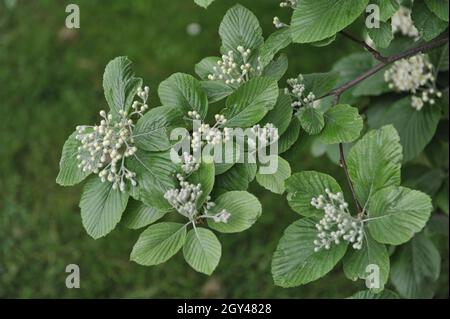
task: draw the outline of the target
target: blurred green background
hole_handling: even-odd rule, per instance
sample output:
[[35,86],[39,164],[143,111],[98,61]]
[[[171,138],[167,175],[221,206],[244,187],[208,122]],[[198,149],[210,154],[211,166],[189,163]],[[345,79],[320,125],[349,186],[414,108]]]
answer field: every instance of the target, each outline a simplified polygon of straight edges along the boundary
[[[271,256],[284,229],[299,216],[287,207],[285,197],[271,194],[256,185],[251,187],[263,203],[263,216],[251,229],[240,234],[219,235],[223,248],[221,261],[212,278],[196,273],[185,262],[180,253],[162,266],[143,267],[129,261],[129,253],[140,232],[127,230],[121,225],[105,238],[95,241],[88,236],[82,227],[78,205],[82,186],[64,189],[55,183],[61,149],[65,140],[79,123],[96,123],[98,111],[106,106],[101,85],[103,70],[108,61],[119,55],[127,55],[134,63],[134,69],[155,92],[159,83],[175,71],[193,74],[194,65],[204,57],[218,54],[220,42],[217,32],[222,17],[235,0],[218,0],[207,11],[193,4],[193,0],[80,0],[74,1],[52,0],[0,0],[0,298],[74,298],[146,298],[169,297],[187,298],[204,297],[249,298],[328,298],[348,296],[364,287],[363,281],[353,283],[345,279],[339,267],[324,278],[306,286],[289,289],[275,287],[270,272]],[[352,43],[340,39],[326,49],[307,46],[293,46],[287,50],[290,66],[287,77],[303,73],[328,71],[336,60],[357,49]],[[342,180],[344,176],[340,169],[326,157],[314,158],[309,155],[310,141],[302,137],[285,156],[292,163],[294,171],[313,169],[330,173]],[[259,17],[266,38],[273,31],[272,18],[276,15],[287,19],[288,11],[279,8],[276,0],[239,0]],[[70,3],[79,4],[81,12],[81,28],[75,31],[65,28],[65,6]],[[65,266],[72,263],[79,264],[81,271],[81,289],[65,288]],[[187,26],[197,23],[202,28],[198,35],[188,35]],[[150,103],[156,106],[159,102],[155,93]]]

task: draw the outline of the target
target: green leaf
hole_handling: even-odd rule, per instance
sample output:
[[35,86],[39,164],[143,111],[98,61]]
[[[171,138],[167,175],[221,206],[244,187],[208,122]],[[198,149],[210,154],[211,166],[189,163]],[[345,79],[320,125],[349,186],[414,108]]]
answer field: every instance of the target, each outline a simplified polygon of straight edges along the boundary
[[378,48],[387,48],[390,44],[394,37],[391,24],[387,22],[380,22],[380,24],[379,28],[367,28],[367,32],[370,37],[374,42]]
[[448,44],[429,52],[429,54],[430,60],[433,65],[437,71],[448,71],[449,69],[449,44]]
[[161,264],[169,259],[178,252],[185,243],[186,235],[186,225],[178,223],[168,222],[152,225],[142,232],[133,248],[129,259],[139,264],[147,266]]
[[174,106],[179,108],[186,114],[190,111],[195,111],[199,113],[203,119],[205,118],[208,110],[208,98],[201,86],[199,81],[190,75],[181,73],[175,73],[160,84],[158,92],[161,102],[164,106]]
[[391,272],[391,281],[400,295],[406,298],[430,298],[434,295],[433,286],[434,282],[438,279],[440,272],[441,257],[435,245],[424,234],[417,234],[410,242],[399,248],[394,257]]
[[397,11],[400,7],[400,6],[397,0],[372,0],[371,3],[375,4],[379,7],[380,11],[380,21],[385,22],[387,22]]
[[247,128],[257,123],[266,115],[268,111],[274,107],[277,101],[279,91],[276,80],[268,78],[260,77],[251,80],[242,85],[236,92],[229,96],[226,103],[226,107],[223,111],[223,115],[227,118],[227,127],[236,127]]
[[199,198],[197,202],[198,207],[202,206],[211,192],[213,188],[215,179],[215,167],[214,163],[211,159],[207,158],[203,158],[201,162],[198,170],[193,172],[188,178],[187,181],[192,184],[196,185],[201,184],[202,195]]
[[219,223],[209,218],[208,223],[209,227],[217,231],[224,233],[234,233],[244,231],[252,226],[260,216],[262,212],[261,204],[255,196],[245,191],[231,191],[221,195],[214,201],[216,206],[211,209],[210,214],[213,215],[220,212],[224,209],[231,215],[226,223]]
[[228,10],[219,27],[219,34],[222,40],[221,52],[226,55],[229,51],[233,51],[236,56],[240,56],[237,50],[238,46],[242,46],[246,49],[250,49],[252,51],[259,49],[264,41],[262,34],[262,30],[256,17],[251,11],[240,5],[237,5]]
[[407,242],[418,232],[424,227],[430,216],[432,209],[431,198],[424,193],[403,187],[393,186],[382,189],[374,194],[369,206],[369,216],[370,220],[368,225],[370,233],[375,240],[381,243],[397,245]]
[[183,255],[188,264],[197,271],[209,275],[211,275],[217,266],[221,256],[221,244],[213,232],[204,228],[197,228],[189,231],[189,232],[186,238],[186,242],[183,248]]
[[302,127],[308,134],[313,135],[320,133],[325,126],[325,122],[324,115],[321,110],[317,109],[313,107],[304,107],[299,110],[298,115],[300,122]]
[[324,95],[329,92],[336,87],[337,83],[339,79],[339,73],[334,71],[331,72],[307,74],[303,75],[303,79],[305,86],[305,92],[313,92],[316,97],[318,98]]
[[147,206],[140,202],[136,200],[130,200],[127,207],[122,219],[122,223],[127,227],[131,229],[138,229],[149,225],[155,222],[165,216],[166,212],[160,211],[153,207]]
[[127,167],[138,175],[136,177],[138,183],[139,197],[142,202],[148,206],[152,206],[161,211],[166,211],[172,208],[164,197],[165,192],[170,189],[175,188],[176,184],[174,174],[176,170],[176,165],[171,161],[169,152],[164,152],[156,153],[139,150],[127,162]]
[[430,11],[431,11],[442,20],[448,22],[449,22],[449,1],[447,0],[425,0],[425,3]]
[[432,13],[426,4],[422,1],[414,1],[413,5],[411,17],[413,21],[415,27],[417,28],[422,39],[429,41],[433,39],[443,32],[444,30],[448,28],[448,23],[442,20]]
[[269,63],[264,69],[262,73],[262,76],[268,77],[274,79],[278,81],[283,77],[286,72],[288,68],[288,60],[286,55],[284,54],[280,54],[280,56],[275,60]]
[[77,158],[78,152],[78,148],[82,144],[76,139],[77,131],[71,134],[64,144],[60,161],[59,166],[60,170],[56,180],[57,183],[62,186],[72,186],[77,184],[85,179],[91,172],[85,172],[80,168],[78,167],[79,163]]
[[289,163],[281,157],[277,156],[278,158],[278,168],[274,174],[266,174],[256,173],[256,179],[259,184],[260,185],[274,193],[279,194],[283,194],[285,190],[284,182],[291,174],[291,169]]
[[298,118],[294,117],[294,119],[293,117],[289,126],[284,134],[280,136],[279,141],[278,150],[279,154],[283,153],[290,149],[297,141],[299,139],[300,133],[300,129],[301,127]]
[[272,263],[272,274],[275,284],[282,287],[293,287],[309,283],[322,277],[332,270],[337,263],[344,255],[347,247],[344,242],[338,245],[334,245],[328,250],[321,250],[318,252],[313,251],[315,247],[314,241],[317,237],[317,232],[314,221],[310,219],[301,219],[290,225],[285,231],[273,256]]
[[262,46],[260,52],[261,63],[266,66],[272,61],[277,53],[281,50],[287,47],[292,41],[291,36],[291,32],[289,28],[284,28],[275,32],[274,32],[268,37],[266,41]]
[[371,196],[384,187],[400,185],[401,179],[401,172],[402,150],[398,134],[392,125],[388,125],[378,130],[371,131],[353,146],[348,155],[346,160],[350,177],[353,182],[357,198],[364,207]]
[[368,4],[368,0],[353,1],[343,0],[301,0],[293,13],[291,25],[293,41],[299,43],[308,43],[325,39],[334,35],[349,25],[358,18],[359,15],[364,11]]
[[250,182],[254,180],[257,172],[257,165],[254,163],[238,163],[233,166],[224,173],[216,176],[215,191],[216,194],[234,190],[247,190]]
[[223,82],[219,81],[201,81],[200,84],[202,88],[207,95],[209,103],[214,103],[220,101],[225,98],[232,94],[234,91],[234,89]]
[[184,122],[183,115],[180,109],[174,107],[162,106],[152,109],[141,118],[139,119],[133,132],[133,137],[137,147],[144,150],[153,152],[164,151],[170,149],[173,143],[170,140],[170,134],[173,129],[182,126]]
[[198,63],[195,66],[195,73],[203,80],[208,80],[209,75],[214,73],[214,67],[217,67],[217,62],[221,60],[219,57],[211,56],[212,57],[207,57],[203,59]]
[[361,291],[356,293],[347,299],[400,299],[400,297],[395,293],[389,290],[383,290],[382,292],[376,293],[373,292],[369,290],[364,290],[366,291]]
[[82,222],[84,227],[89,235],[95,239],[97,239],[106,235],[114,229],[120,220],[123,213],[127,205],[129,195],[121,192],[118,189],[114,190],[112,183],[106,182],[102,183],[99,177],[91,177],[84,186],[80,202]]
[[103,80],[103,84],[104,94],[113,116],[118,116],[118,112],[121,110],[129,111],[138,88],[142,86],[142,79],[136,78],[131,68],[132,62],[126,57],[118,57],[109,62],[105,69]]
[[288,128],[292,118],[292,108],[291,104],[292,102],[290,96],[284,93],[280,89],[277,101],[273,109],[269,111],[266,115],[261,121],[261,127],[268,123],[272,123],[278,130],[278,135],[281,136]]
[[325,144],[331,144],[352,142],[359,137],[363,127],[363,120],[359,114],[358,109],[346,104],[340,104],[331,108],[324,114],[325,120],[325,125],[318,138]]
[[313,171],[304,171],[299,173],[294,174],[286,180],[285,185],[288,193],[287,198],[289,206],[296,212],[306,217],[322,215],[323,211],[318,210],[310,204],[313,197],[317,197],[325,194],[325,189],[330,189],[333,193],[342,192],[341,188],[334,178],[326,174]]
[[376,128],[386,124],[393,124],[398,132],[403,149],[404,161],[408,161],[416,157],[425,147],[431,140],[435,133],[441,116],[441,109],[436,105],[426,105],[420,112],[411,107],[411,97],[406,97],[399,100],[392,105],[386,107],[383,112],[379,114],[377,121],[372,121],[369,116],[369,126]]
[[317,47],[323,47],[327,46],[336,40],[336,34],[334,34],[334,35],[323,40],[313,42],[309,43],[311,45]]
[[379,288],[375,288],[370,290],[379,291],[383,290],[384,286],[387,282],[389,277],[390,265],[389,255],[385,245],[377,242],[367,233],[365,233],[362,250],[357,250],[353,249],[348,251],[343,260],[343,269],[346,277],[354,281],[358,279],[366,279],[370,273],[370,269],[366,268],[370,265],[375,265],[379,267]]
[[196,4],[204,8],[207,8],[210,4],[214,2],[216,0],[194,0]]

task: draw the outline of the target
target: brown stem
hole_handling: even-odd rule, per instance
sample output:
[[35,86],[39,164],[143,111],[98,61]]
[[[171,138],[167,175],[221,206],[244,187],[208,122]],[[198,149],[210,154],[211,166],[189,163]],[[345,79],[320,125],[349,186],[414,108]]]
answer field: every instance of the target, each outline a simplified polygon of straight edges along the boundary
[[358,39],[352,35],[344,31],[341,31],[340,34],[341,34],[352,41],[362,46],[369,52],[373,55],[375,59],[379,60],[381,62],[387,62],[387,58],[385,57],[379,52],[375,49],[369,45],[364,41]]

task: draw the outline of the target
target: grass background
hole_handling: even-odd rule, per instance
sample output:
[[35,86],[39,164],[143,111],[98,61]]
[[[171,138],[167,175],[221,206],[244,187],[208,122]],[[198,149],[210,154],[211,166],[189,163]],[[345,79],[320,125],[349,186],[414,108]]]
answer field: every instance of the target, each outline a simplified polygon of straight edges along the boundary
[[[81,225],[78,204],[82,187],[62,188],[55,183],[61,149],[65,140],[78,124],[98,121],[98,111],[106,107],[101,85],[103,70],[108,61],[119,55],[127,55],[134,63],[134,69],[155,92],[159,83],[175,71],[193,74],[194,65],[204,57],[218,54],[220,42],[217,32],[221,20],[227,9],[237,2],[233,0],[219,0],[206,11],[194,5],[193,0],[80,0],[74,1],[52,0],[17,0],[14,7],[4,6],[12,0],[0,0],[0,297],[45,298],[90,298],[219,297],[242,298],[322,298],[345,297],[365,287],[362,281],[354,283],[345,279],[339,266],[323,279],[302,287],[285,289],[274,286],[270,272],[271,256],[284,229],[299,216],[288,207],[284,196],[273,195],[254,184],[251,189],[262,201],[263,215],[255,226],[242,234],[219,235],[223,248],[222,259],[212,278],[196,273],[185,262],[180,254],[161,266],[143,267],[129,261],[129,254],[140,232],[127,230],[121,225],[105,238],[95,241],[88,236]],[[287,50],[290,66],[287,77],[301,73],[328,71],[335,60],[359,48],[344,40],[339,40],[327,48],[294,45]],[[310,141],[303,137],[285,156],[292,163],[294,172],[307,169],[321,170],[344,180],[341,170],[326,157],[314,158],[309,155]],[[274,15],[287,18],[288,12],[279,8],[276,0],[240,0],[259,17],[266,38],[273,31],[272,20]],[[74,31],[65,28],[65,6],[70,3],[79,4],[81,12],[81,29]],[[81,289],[66,289],[65,284],[65,266],[72,263],[79,264],[81,271]],[[201,25],[201,32],[195,36],[188,35],[186,28],[191,22]],[[156,94],[151,98],[153,106],[159,103]]]

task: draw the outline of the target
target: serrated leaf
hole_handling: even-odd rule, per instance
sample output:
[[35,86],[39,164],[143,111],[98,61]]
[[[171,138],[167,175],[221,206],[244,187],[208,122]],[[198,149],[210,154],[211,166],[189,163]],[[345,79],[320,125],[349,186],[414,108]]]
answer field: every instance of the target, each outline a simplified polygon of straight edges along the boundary
[[448,71],[449,69],[449,44],[447,44],[443,46],[434,50],[429,53],[430,60],[436,70],[441,71]]
[[152,225],[142,232],[133,248],[129,259],[139,264],[147,266],[160,264],[166,261],[178,252],[185,243],[186,235],[186,225],[178,223],[168,222],[164,223],[160,223]]
[[312,171],[305,171],[294,174],[286,180],[285,185],[288,193],[287,198],[289,206],[296,212],[306,217],[322,215],[323,211],[318,210],[310,204],[313,197],[317,197],[326,193],[325,189],[330,189],[333,193],[342,192],[341,188],[334,178],[329,175],[323,173]]
[[228,10],[221,23],[219,29],[219,34],[222,40],[222,46],[221,48],[222,54],[227,54],[229,50],[234,52],[236,56],[240,56],[237,50],[238,46],[242,46],[246,49],[254,51],[260,48],[264,41],[262,34],[262,30],[256,17],[252,12],[241,5],[237,5]]
[[365,9],[368,4],[368,0],[353,1],[341,0],[303,0],[299,2],[293,14],[291,23],[292,37],[294,42],[301,43],[308,43],[325,39],[334,35],[352,23]]
[[208,218],[208,226],[217,231],[224,233],[234,233],[243,231],[251,227],[261,215],[262,211],[261,204],[255,196],[245,191],[231,191],[221,195],[216,199],[214,201],[216,205],[211,209],[210,214],[212,215],[220,212],[224,209],[231,215],[226,223],[216,222],[212,219]]
[[95,239],[97,239],[106,235],[114,229],[120,220],[123,213],[127,205],[129,196],[127,193],[123,193],[117,189],[113,189],[113,184],[108,182],[102,183],[99,177],[91,177],[84,186],[80,202],[82,222],[84,227],[89,235]]
[[208,80],[209,75],[214,73],[214,69],[213,68],[218,66],[217,62],[221,60],[219,57],[211,56],[212,57],[207,57],[203,59],[198,63],[195,66],[195,73],[203,80]]
[[406,97],[399,100],[392,105],[386,107],[384,112],[380,114],[378,120],[374,123],[369,120],[369,125],[374,128],[387,124],[393,124],[396,129],[397,129],[403,149],[404,161],[408,161],[416,157],[425,147],[431,140],[435,133],[441,116],[441,109],[436,105],[426,105],[420,112],[411,107],[411,97]]
[[270,35],[262,46],[260,50],[260,56],[262,65],[264,66],[268,65],[279,51],[287,47],[292,41],[291,36],[291,32],[289,28],[284,28],[274,32]]
[[425,3],[430,11],[431,11],[442,20],[448,22],[449,22],[449,1],[447,0],[425,0]]
[[119,111],[123,110],[128,111],[137,92],[137,89],[142,86],[142,79],[136,78],[131,68],[132,62],[126,57],[118,57],[109,62],[105,69],[103,80],[103,84],[104,94],[113,115],[118,116]]
[[162,104],[165,106],[171,106],[180,108],[186,115],[189,111],[197,111],[203,119],[205,118],[208,110],[208,98],[201,86],[199,81],[190,75],[181,73],[175,73],[161,83],[158,89],[158,93]]
[[323,73],[316,73],[306,74],[302,75],[306,93],[307,92],[313,92],[317,98],[321,97],[336,87],[339,79],[339,73],[334,71]]
[[85,172],[80,168],[78,167],[79,163],[77,158],[78,152],[78,148],[82,144],[76,139],[77,131],[71,134],[64,144],[60,161],[59,166],[60,170],[56,179],[57,183],[62,186],[72,186],[77,184],[85,179],[91,172]]
[[273,109],[269,111],[266,115],[261,121],[261,127],[268,123],[272,123],[278,130],[278,135],[281,136],[288,128],[292,118],[292,108],[291,103],[292,103],[291,99],[289,95],[285,94],[280,89],[277,101]]
[[258,123],[266,115],[268,111],[274,107],[277,101],[279,91],[276,80],[270,78],[258,77],[260,78],[255,78],[243,84],[238,90],[228,97],[225,108],[222,113],[227,119],[227,127],[237,127],[246,128]]
[[441,257],[435,245],[424,234],[417,234],[411,241],[400,248],[394,257],[391,273],[391,280],[394,286],[401,296],[408,298],[430,298],[434,295],[433,285],[439,276],[440,272]]
[[214,2],[216,0],[194,0],[196,4],[204,8],[207,8],[210,4]]
[[290,124],[285,132],[280,137],[278,143],[279,143],[278,147],[278,151],[280,155],[288,150],[296,143],[300,136],[300,130],[301,126],[299,121],[297,117],[293,117]]
[[144,150],[153,152],[164,151],[170,149],[173,143],[170,140],[170,134],[173,129],[182,126],[184,122],[182,111],[179,108],[167,106],[162,106],[150,110],[143,117],[139,119],[133,131],[133,137],[137,147]]
[[314,221],[310,219],[301,219],[290,225],[285,231],[272,258],[272,274],[275,284],[282,287],[293,287],[309,283],[322,277],[332,270],[339,260],[344,256],[347,246],[345,243],[334,245],[328,250],[323,249],[318,252],[313,251],[315,247],[314,242],[317,237],[317,232]]
[[376,293],[373,292],[369,290],[364,290],[366,291],[361,291],[356,293],[347,299],[400,299],[400,297],[395,293],[389,290],[383,290],[382,292]]
[[331,108],[324,114],[325,121],[325,125],[319,136],[320,141],[326,144],[346,143],[354,141],[359,137],[363,127],[363,120],[359,114],[358,109],[346,104],[339,104]]
[[370,220],[368,226],[370,233],[375,240],[381,243],[397,245],[407,242],[418,232],[424,227],[430,216],[432,209],[431,198],[427,195],[421,192],[398,186],[392,186],[383,189],[375,193],[372,198],[369,205],[369,216]]
[[298,115],[299,120],[302,127],[308,134],[313,135],[317,134],[321,132],[325,125],[325,120],[324,115],[321,110],[317,109],[313,107],[304,107],[299,110]]
[[276,59],[272,61],[263,69],[262,76],[267,77],[274,79],[278,81],[283,77],[286,72],[288,68],[288,60],[286,55],[284,54],[280,54],[280,56]]
[[279,194],[283,194],[285,190],[284,184],[286,179],[291,175],[291,170],[290,166],[288,162],[282,158],[278,156],[278,164],[276,172],[273,174],[262,174],[258,172],[256,175],[256,180],[258,184],[274,193]]
[[373,288],[372,291],[379,291],[384,289],[384,286],[387,282],[389,277],[390,265],[389,255],[385,245],[377,242],[366,232],[364,236],[362,249],[358,250],[353,249],[348,251],[343,260],[343,269],[346,277],[354,281],[358,279],[366,279],[371,273],[368,267],[370,265],[374,265],[378,267],[379,271],[379,283],[373,283],[380,288]]
[[441,34],[444,30],[448,28],[448,22],[443,21],[434,14],[423,1],[414,1],[413,5],[411,17],[413,21],[415,27],[417,28],[422,39],[429,41]]
[[216,176],[215,191],[216,194],[222,194],[223,192],[235,190],[247,190],[250,182],[254,180],[257,172],[257,167],[256,163],[237,163],[229,169],[224,173]]
[[384,187],[400,185],[401,176],[402,149],[398,134],[393,126],[389,125],[377,130],[370,131],[359,141],[353,146],[348,155],[346,160],[350,177],[353,182],[357,198],[364,207],[371,196]]
[[197,271],[209,275],[211,275],[219,263],[221,255],[221,244],[213,232],[207,229],[198,227],[195,229],[190,230],[186,238],[185,244],[183,248],[183,254],[186,261],[189,265]]
[[165,216],[166,212],[160,211],[153,207],[147,206],[140,202],[136,200],[130,200],[126,209],[123,215],[122,222],[125,226],[131,229],[138,229],[149,225],[155,222]]
[[230,95],[234,92],[233,88],[220,81],[201,81],[200,84],[202,88],[207,95],[209,103],[215,103],[222,100]]
[[367,32],[370,37],[376,45],[376,47],[381,48],[387,48],[390,44],[394,37],[391,24],[387,22],[380,22],[380,26],[377,28],[367,28]]
[[139,193],[139,197],[142,202],[148,206],[152,206],[161,211],[166,211],[172,208],[164,197],[165,192],[170,189],[175,188],[176,184],[174,174],[176,170],[176,165],[171,161],[169,152],[161,152],[157,153],[138,150],[127,162],[127,166],[129,169],[137,174],[136,178],[138,185]]

